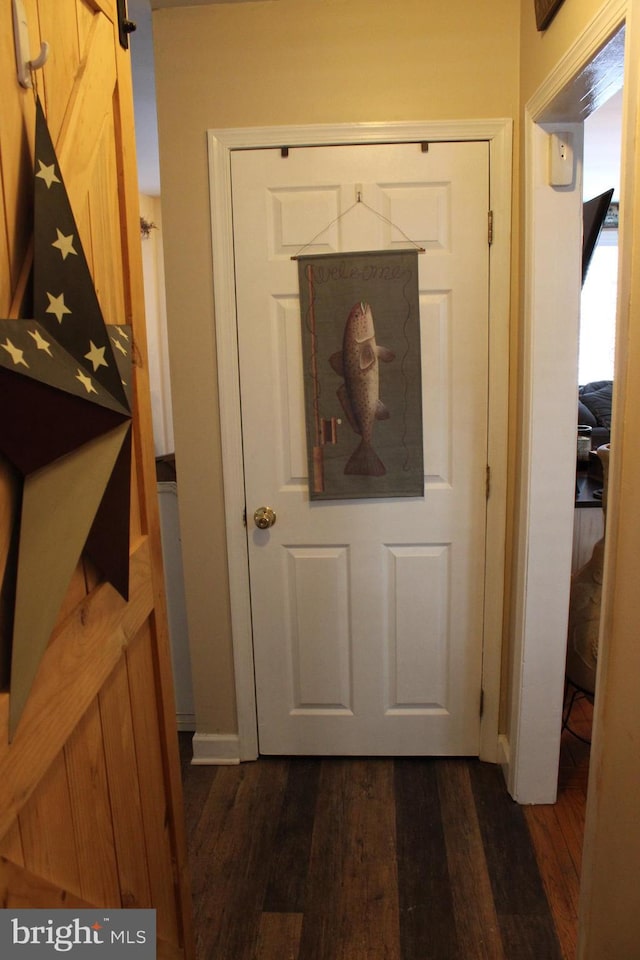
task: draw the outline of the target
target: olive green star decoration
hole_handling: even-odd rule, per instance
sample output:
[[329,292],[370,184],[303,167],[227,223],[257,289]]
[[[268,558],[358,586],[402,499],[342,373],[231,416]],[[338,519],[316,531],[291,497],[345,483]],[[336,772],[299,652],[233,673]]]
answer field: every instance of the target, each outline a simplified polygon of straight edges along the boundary
[[76,565],[84,551],[125,600],[128,596],[131,433],[132,327],[105,324],[40,101],[36,105],[34,209],[33,316],[27,319],[0,319],[0,452],[19,489],[14,528],[1,587],[10,615],[4,621],[11,638],[10,693],[10,737],[14,736]]

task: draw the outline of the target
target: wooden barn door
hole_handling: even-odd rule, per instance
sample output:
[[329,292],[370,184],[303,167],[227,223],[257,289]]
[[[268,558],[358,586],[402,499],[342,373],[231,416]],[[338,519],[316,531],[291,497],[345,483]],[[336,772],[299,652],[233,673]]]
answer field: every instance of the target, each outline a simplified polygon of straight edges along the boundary
[[[119,44],[117,0],[25,0],[33,57],[44,39],[50,44],[50,58],[35,80],[106,324],[132,323],[134,343],[134,402],[130,544],[130,589],[128,603],[83,559],[75,571],[14,738],[8,742],[9,692],[0,691],[0,896],[3,907],[153,907],[157,910],[158,957],[193,957],[178,751],[162,578],[144,324],[138,202],[129,53]],[[0,4],[0,318],[18,317],[32,262],[34,94],[18,85],[15,66],[11,2]],[[0,463],[0,574],[4,569],[19,495],[7,469]],[[33,602],[37,604],[38,584],[33,584]]]

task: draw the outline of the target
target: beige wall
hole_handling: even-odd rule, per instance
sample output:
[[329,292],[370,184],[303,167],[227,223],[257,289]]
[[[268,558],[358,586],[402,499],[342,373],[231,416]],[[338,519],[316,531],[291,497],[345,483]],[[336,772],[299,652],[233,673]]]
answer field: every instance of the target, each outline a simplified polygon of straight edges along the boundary
[[521,48],[521,101],[524,105],[574,43],[599,10],[604,4],[603,0],[565,0],[546,31],[538,32],[536,26],[534,0],[521,0],[522,19]]
[[199,733],[223,733],[235,730],[229,613],[215,369],[213,290],[211,266],[208,177],[205,132],[208,128],[313,123],[518,117],[518,7],[512,0],[451,0],[445,4],[413,0],[280,0],[158,10],[154,15],[167,299],[185,574]]

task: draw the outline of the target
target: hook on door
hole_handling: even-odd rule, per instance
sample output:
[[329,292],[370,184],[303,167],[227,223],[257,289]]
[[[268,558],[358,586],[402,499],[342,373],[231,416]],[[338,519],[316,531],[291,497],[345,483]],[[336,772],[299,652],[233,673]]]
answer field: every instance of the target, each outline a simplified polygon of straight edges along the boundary
[[31,70],[42,68],[46,62],[49,52],[49,44],[45,42],[41,43],[40,51],[37,57],[31,59],[27,18],[23,0],[13,0],[13,11],[14,35],[17,70],[19,83],[26,88],[32,88]]

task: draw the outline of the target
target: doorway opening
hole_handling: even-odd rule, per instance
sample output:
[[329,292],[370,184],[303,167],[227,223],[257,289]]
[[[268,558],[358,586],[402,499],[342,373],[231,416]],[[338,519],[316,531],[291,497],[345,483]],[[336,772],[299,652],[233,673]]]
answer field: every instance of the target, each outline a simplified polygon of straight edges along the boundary
[[[480,735],[480,757],[498,761],[500,748],[498,731],[505,527],[506,482],[507,368],[500,360],[507,355],[509,306],[511,122],[500,120],[423,124],[328,125],[208,131],[212,217],[212,245],[216,271],[215,304],[218,319],[217,342],[228,558],[231,589],[231,609],[239,734],[234,748],[238,759],[254,759],[258,752],[251,613],[249,594],[246,532],[236,519],[244,514],[244,476],[237,336],[230,170],[230,157],[233,151],[267,147],[325,145],[419,143],[426,141],[487,141],[491,172],[491,203],[494,219],[494,242],[491,248],[492,277],[490,295],[489,356],[494,365],[490,374],[488,458],[492,465],[492,494],[487,505],[486,591],[484,601],[483,708]],[[205,762],[205,752],[217,746],[196,739],[193,744],[201,762]],[[216,758],[209,753],[206,760],[215,762]]]
[[578,425],[576,487],[566,676],[567,684],[559,774],[560,786],[571,779],[574,765],[588,767],[592,709],[597,663],[605,521],[605,484],[607,479],[614,375],[618,258],[618,223],[620,192],[622,88],[586,119],[584,127],[583,176],[582,192],[584,201],[578,371]]
[[[556,800],[563,699],[573,531],[576,459],[576,410],[582,231],[582,161],[584,120],[623,86],[625,34],[623,5],[602,12],[527,104],[526,137],[526,188],[525,361],[523,375],[523,412],[525,439],[522,455],[524,484],[520,516],[523,532],[520,557],[523,567],[518,604],[519,629],[517,637],[522,646],[513,657],[520,675],[514,676],[509,771],[509,789],[520,802],[552,803]],[[565,186],[551,185],[549,174],[549,140],[552,133],[568,133],[574,144],[575,162],[572,180]]]

